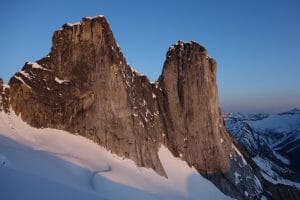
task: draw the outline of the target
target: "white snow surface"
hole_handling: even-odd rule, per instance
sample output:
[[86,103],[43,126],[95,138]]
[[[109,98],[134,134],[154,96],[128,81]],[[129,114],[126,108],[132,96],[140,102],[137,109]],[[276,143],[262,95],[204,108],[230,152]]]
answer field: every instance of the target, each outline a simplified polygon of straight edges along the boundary
[[50,70],[43,67],[37,63],[35,62],[29,62],[27,63],[32,65],[32,68],[39,69],[47,71],[51,71]]
[[94,16],[88,16],[83,18],[91,19],[89,20],[99,17],[101,18],[105,16],[103,15],[98,15]]
[[261,120],[253,121],[246,121],[250,126],[258,131],[262,131],[271,130],[284,133],[289,132],[293,130],[299,126],[300,122],[300,114],[286,114],[282,115],[271,115],[268,117]]
[[232,144],[232,147],[235,151],[241,158],[243,162],[244,165],[247,165],[247,163],[244,157],[240,151],[238,150],[234,144]]
[[68,23],[65,25],[70,26],[80,25],[82,23],[78,22],[74,22],[76,23]]
[[289,160],[283,156],[279,154],[275,151],[273,151],[273,155],[283,163],[287,165],[290,165],[290,160]]
[[74,200],[85,199],[93,200],[100,199],[161,199],[165,200],[188,199],[208,199],[212,200],[216,199],[230,199],[218,190],[212,183],[201,176],[194,168],[190,168],[185,162],[178,158],[175,158],[166,147],[161,146],[158,153],[160,159],[167,174],[168,178],[159,175],[151,169],[139,167],[132,161],[115,155],[91,141],[83,137],[75,135],[59,130],[46,128],[44,129],[38,129],[30,127],[11,111],[10,115],[0,112],[0,189],[1,199],[26,199],[35,200],[70,199]]
[[281,184],[290,186],[300,189],[300,183],[291,181],[292,180],[285,179],[283,178],[274,171],[273,171],[272,167],[274,166],[274,163],[271,161],[263,158],[259,156],[257,156],[253,158],[253,159],[257,165],[261,168],[263,177],[270,182],[274,184]]
[[22,82],[22,84],[26,86],[30,89],[32,88],[24,82],[24,80],[19,76],[17,75],[13,76],[17,79]]
[[55,81],[60,84],[66,83],[67,82],[71,82],[68,80],[62,80],[56,77],[55,76]]

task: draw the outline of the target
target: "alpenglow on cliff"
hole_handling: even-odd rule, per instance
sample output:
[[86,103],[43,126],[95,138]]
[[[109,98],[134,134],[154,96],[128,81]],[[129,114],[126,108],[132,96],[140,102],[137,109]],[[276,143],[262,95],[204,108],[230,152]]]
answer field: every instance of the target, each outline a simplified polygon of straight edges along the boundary
[[36,128],[48,127],[60,129],[89,138],[117,155],[126,157],[135,161],[137,165],[154,169],[160,175],[167,176],[157,154],[160,144],[166,145],[174,155],[186,161],[190,166],[194,166],[199,172],[209,178],[225,193],[238,199],[259,199],[267,197],[271,199],[282,199],[277,194],[287,194],[297,195],[285,188],[277,187],[267,182],[256,172],[254,163],[247,162],[247,156],[235,141],[226,131],[219,108],[216,80],[216,62],[208,56],[206,49],[202,46],[195,42],[178,42],[169,48],[161,75],[155,83],[151,83],[146,76],[141,75],[129,66],[115,40],[109,25],[103,16],[83,18],[80,23],[72,24],[66,24],[53,35],[51,52],[45,57],[35,62],[27,62],[21,71],[16,73],[9,81],[9,87],[1,85],[2,94],[1,103],[2,109],[9,113],[9,107],[26,122]]

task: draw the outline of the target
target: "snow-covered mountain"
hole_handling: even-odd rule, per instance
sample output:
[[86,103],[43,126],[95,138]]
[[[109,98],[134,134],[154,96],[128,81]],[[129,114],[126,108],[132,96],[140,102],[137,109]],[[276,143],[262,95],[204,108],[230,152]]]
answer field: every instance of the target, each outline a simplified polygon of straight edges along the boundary
[[166,147],[161,146],[159,150],[159,157],[167,174],[168,178],[158,175],[154,170],[137,166],[133,161],[113,154],[92,141],[78,135],[74,135],[64,131],[49,128],[41,129],[32,128],[12,112],[8,114],[0,111],[0,199],[26,199],[35,200],[70,199],[74,200],[91,199],[192,199],[199,199],[199,197],[206,199],[230,199],[221,192],[208,180],[202,177],[194,168],[190,168],[183,160],[174,157]]
[[229,132],[239,141],[251,156],[253,160],[260,168],[264,178],[273,183],[279,183],[295,187],[300,189],[300,160],[299,156],[300,150],[300,109],[294,109],[287,112],[276,114],[269,114],[245,115],[238,113],[225,113],[224,116],[226,126]]

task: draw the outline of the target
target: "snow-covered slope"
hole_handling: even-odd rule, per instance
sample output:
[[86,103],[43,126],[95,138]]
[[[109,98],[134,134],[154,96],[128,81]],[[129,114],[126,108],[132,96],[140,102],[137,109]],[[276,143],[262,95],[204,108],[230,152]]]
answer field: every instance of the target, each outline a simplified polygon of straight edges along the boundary
[[225,122],[227,128],[237,140],[239,140],[252,157],[256,164],[261,168],[262,174],[267,180],[273,183],[279,183],[296,187],[296,188],[300,189],[300,161],[299,157],[300,149],[300,110],[294,109],[290,111],[282,113],[270,115],[263,114],[251,115],[244,115],[237,113],[230,113],[224,114]]
[[113,155],[105,149],[87,139],[80,136],[73,135],[63,131],[52,129],[36,129],[31,127],[25,123],[12,111],[9,115],[0,111],[0,199],[28,199],[35,200],[70,199],[74,200],[79,199],[187,199],[231,199],[222,193],[209,181],[201,176],[194,168],[190,168],[185,162],[180,159],[174,157],[166,147],[162,146],[159,151],[159,157],[167,174],[168,178],[159,175],[151,169],[137,167],[133,161]]

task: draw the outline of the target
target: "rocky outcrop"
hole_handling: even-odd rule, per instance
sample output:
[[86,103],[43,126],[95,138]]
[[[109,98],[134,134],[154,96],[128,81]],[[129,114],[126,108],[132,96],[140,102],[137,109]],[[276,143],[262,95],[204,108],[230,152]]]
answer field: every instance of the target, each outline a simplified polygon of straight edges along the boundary
[[51,52],[45,57],[35,62],[29,62],[24,65],[23,69],[12,77],[9,83],[10,89],[9,94],[11,108],[25,121],[35,127],[49,127],[61,129],[89,138],[120,156],[132,159],[137,165],[151,168],[160,174],[166,176],[157,154],[160,144],[166,145],[176,157],[180,157],[200,172],[213,180],[225,193],[240,199],[257,199],[262,197],[263,189],[250,164],[246,162],[234,143],[232,137],[226,132],[219,108],[216,78],[216,62],[209,57],[205,48],[194,42],[179,42],[169,48],[163,68],[162,74],[157,82],[151,83],[146,77],[133,70],[127,63],[111,32],[109,25],[104,17],[100,16],[92,18],[83,18],[80,23],[72,24],[66,24],[53,35]]
[[3,83],[3,81],[0,77],[0,111],[3,111],[7,113],[9,112],[9,87]]
[[2,96],[3,92],[3,81],[0,77],[0,112],[3,108],[3,94]]
[[216,64],[214,60],[208,56],[206,49],[200,45],[194,42],[185,43],[179,42],[175,45],[170,47],[164,65],[162,74],[159,79],[159,87],[162,88],[162,94],[164,98],[159,103],[164,123],[166,129],[168,145],[175,155],[180,156],[191,165],[196,167],[200,171],[204,173],[210,173],[226,171],[229,169],[229,156],[231,140],[225,131],[222,119],[220,115],[216,79]]

